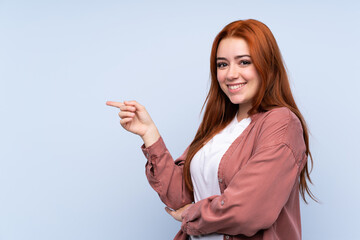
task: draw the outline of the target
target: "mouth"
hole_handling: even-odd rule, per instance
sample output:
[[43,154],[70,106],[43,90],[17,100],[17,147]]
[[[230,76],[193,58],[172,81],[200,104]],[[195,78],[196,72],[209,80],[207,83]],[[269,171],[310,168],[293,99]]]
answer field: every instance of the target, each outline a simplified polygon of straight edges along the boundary
[[246,81],[245,83],[231,84],[232,85],[228,84],[227,86],[230,91],[232,90],[232,91],[236,90],[235,91],[240,89],[247,84]]

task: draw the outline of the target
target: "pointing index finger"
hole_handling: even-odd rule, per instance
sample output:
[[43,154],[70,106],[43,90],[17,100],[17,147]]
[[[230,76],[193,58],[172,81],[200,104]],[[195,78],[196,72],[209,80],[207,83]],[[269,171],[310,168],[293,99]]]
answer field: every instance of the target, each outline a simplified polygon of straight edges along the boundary
[[108,101],[107,100],[106,105],[114,107],[121,108],[119,107],[124,105],[124,103],[120,102]]

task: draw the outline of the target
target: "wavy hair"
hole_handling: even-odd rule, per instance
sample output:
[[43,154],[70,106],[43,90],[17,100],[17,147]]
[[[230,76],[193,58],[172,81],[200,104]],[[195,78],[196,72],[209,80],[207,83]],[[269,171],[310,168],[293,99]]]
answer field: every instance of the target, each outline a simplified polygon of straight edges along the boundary
[[[194,138],[190,145],[185,161],[183,172],[186,185],[190,191],[193,191],[190,169],[191,160],[198,151],[215,135],[225,128],[228,123],[234,118],[238,110],[238,105],[232,103],[221,89],[218,82],[217,77],[216,55],[219,43],[222,39],[231,37],[242,38],[247,42],[252,60],[255,67],[260,76],[261,80],[260,86],[252,104],[253,107],[249,110],[248,115],[251,116],[256,113],[265,112],[278,107],[287,107],[298,117],[301,122],[303,130],[303,135],[306,146],[306,153],[311,161],[311,166],[313,166],[313,159],[309,147],[309,137],[308,128],[305,121],[296,104],[292,94],[287,74],[278,45],[271,31],[266,25],[259,21],[253,19],[235,21],[225,26],[215,38],[212,47],[210,59],[211,81],[210,88],[201,110],[205,109],[202,121]],[[306,204],[305,192],[314,200],[317,201],[315,197],[309,189],[308,182],[312,183],[307,161],[304,167],[300,174],[300,180],[299,191]]]

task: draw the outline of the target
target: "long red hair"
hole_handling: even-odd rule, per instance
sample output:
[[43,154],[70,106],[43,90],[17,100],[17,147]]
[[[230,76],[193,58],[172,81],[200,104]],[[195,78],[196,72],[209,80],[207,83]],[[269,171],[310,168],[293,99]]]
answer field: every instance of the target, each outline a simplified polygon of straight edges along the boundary
[[[303,135],[306,146],[306,153],[313,165],[313,159],[309,147],[309,137],[307,125],[295,102],[291,91],[289,82],[280,51],[275,39],[269,28],[264,24],[256,20],[250,19],[235,21],[227,25],[215,38],[212,47],[210,59],[211,83],[209,91],[201,111],[205,108],[203,119],[193,140],[189,148],[186,158],[183,172],[186,185],[193,192],[192,182],[190,172],[190,163],[195,154],[215,135],[225,128],[228,123],[234,118],[238,110],[238,105],[232,103],[220,88],[217,78],[216,56],[219,43],[222,39],[230,37],[242,38],[247,42],[253,63],[261,78],[261,83],[257,94],[253,101],[253,106],[248,113],[249,117],[258,112],[265,112],[274,108],[281,107],[287,107],[300,119],[303,129]],[[313,199],[316,200],[307,183],[311,181],[307,162],[300,174],[300,184],[299,189],[302,197],[306,203],[305,192]]]

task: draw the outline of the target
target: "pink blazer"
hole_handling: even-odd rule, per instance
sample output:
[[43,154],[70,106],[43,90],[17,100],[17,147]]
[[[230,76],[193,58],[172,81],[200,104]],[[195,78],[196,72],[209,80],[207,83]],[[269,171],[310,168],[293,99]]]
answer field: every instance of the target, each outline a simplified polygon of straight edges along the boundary
[[[215,195],[197,202],[183,212],[183,218],[181,229],[174,239],[179,240],[186,240],[188,235],[202,235],[212,233],[224,234],[224,239],[245,240],[296,240],[301,239],[301,226],[299,196],[299,175],[307,160],[306,149],[303,137],[303,130],[299,119],[288,108],[282,107],[263,113],[254,114],[250,124],[243,132],[231,145],[222,158],[218,170],[218,177],[221,195]],[[147,148],[142,144],[141,148],[148,161],[146,165],[146,175],[151,186],[159,195],[162,202],[172,209],[177,209],[192,202],[193,197],[186,187],[183,176],[183,167],[188,148],[179,158],[174,161],[163,141],[161,136],[157,142]]]

